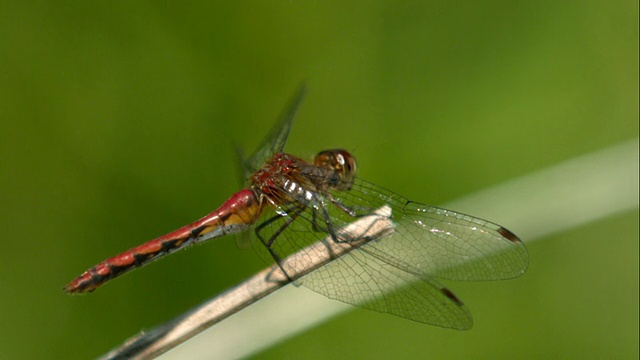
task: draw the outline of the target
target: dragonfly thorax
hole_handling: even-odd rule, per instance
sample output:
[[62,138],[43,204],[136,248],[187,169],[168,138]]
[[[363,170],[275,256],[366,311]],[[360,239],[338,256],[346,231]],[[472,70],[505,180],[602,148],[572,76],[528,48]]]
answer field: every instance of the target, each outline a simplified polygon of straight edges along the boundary
[[252,188],[260,197],[265,198],[275,206],[290,201],[307,204],[314,198],[313,193],[326,193],[330,190],[349,190],[353,183],[356,171],[356,162],[354,157],[345,150],[327,150],[319,153],[312,164],[290,154],[282,153],[275,154],[268,162],[251,177]]

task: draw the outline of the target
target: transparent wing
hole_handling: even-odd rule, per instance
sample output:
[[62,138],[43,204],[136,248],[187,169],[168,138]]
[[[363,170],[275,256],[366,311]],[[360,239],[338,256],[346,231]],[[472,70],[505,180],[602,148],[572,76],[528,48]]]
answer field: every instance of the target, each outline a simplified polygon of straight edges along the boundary
[[265,138],[255,152],[243,162],[244,178],[247,179],[252,174],[264,165],[267,160],[272,157],[275,153],[282,152],[286,142],[294,119],[298,109],[306,93],[306,86],[302,83],[289,104],[285,109],[280,117],[280,119]]
[[456,296],[447,288],[433,279],[419,274],[415,274],[394,266],[364,250],[367,245],[358,251],[353,251],[302,278],[299,283],[329,298],[352,304],[366,309],[384,313],[388,313],[412,320],[438,326],[463,330],[471,328],[472,320],[470,312]]
[[348,237],[342,236],[340,230],[359,218],[385,205],[390,206],[394,230],[371,241],[302,278],[297,282],[327,297],[372,310],[389,313],[417,321],[450,328],[465,329],[471,327],[472,320],[468,310],[456,296],[433,278],[457,280],[490,280],[511,278],[521,275],[528,267],[528,256],[525,247],[516,236],[501,226],[470,216],[410,201],[381,187],[356,179],[350,191],[333,191],[328,194],[315,193],[305,204],[293,203],[281,206],[259,225],[256,234],[260,239],[258,247],[268,261],[272,256],[263,244],[271,244],[271,250],[280,259],[319,240],[326,241],[357,242],[359,231],[351,232]]
[[360,214],[366,213],[384,204],[391,206],[393,213],[393,221],[396,225],[396,233],[384,241],[370,243],[366,250],[392,263],[407,264],[422,274],[448,280],[463,281],[493,280],[514,278],[523,274],[528,266],[528,254],[524,245],[517,236],[502,226],[475,217],[460,213],[410,201],[388,190],[357,178],[351,190],[344,192],[333,192],[332,196],[342,204]]
[[[275,154],[283,151],[285,145],[294,119],[298,109],[303,100],[306,93],[306,86],[303,82],[299,87],[295,94],[283,111],[278,122],[277,122],[252,155],[245,159],[242,150],[239,146],[235,146],[236,157],[240,166],[241,184],[246,183],[253,173],[264,166],[265,163]],[[245,233],[236,236],[236,244],[241,248],[246,248],[251,246],[252,240],[250,235]]]
[[[297,280],[296,284],[305,286],[314,291],[327,297],[370,310],[391,314],[416,321],[433,325],[464,330],[472,327],[472,318],[470,312],[452,292],[434,279],[407,264],[394,261],[392,256],[378,256],[379,250],[369,251],[371,245],[384,242],[396,236],[397,231],[391,231],[390,235],[381,237],[361,246]],[[368,229],[356,229],[343,236],[340,229],[351,225],[356,218],[348,216],[344,218],[338,217],[335,206],[321,207],[329,203],[314,202],[303,208],[297,207],[292,204],[290,208],[282,207],[275,212],[270,212],[255,233],[260,240],[254,242],[256,249],[267,262],[273,262],[273,257],[267,250],[266,244],[273,240],[272,249],[277,257],[281,259],[303,248],[307,251],[312,248],[316,251],[329,251],[329,247],[308,247],[317,241],[333,241],[326,227],[329,221],[335,229],[336,241],[356,243],[360,240],[359,233],[367,233]],[[315,254],[308,253],[308,258],[316,258]],[[318,201],[327,200],[318,196]],[[330,220],[325,219],[325,215],[331,216]],[[301,261],[306,261],[305,257],[300,257]],[[327,210],[327,214],[322,214],[323,210]]]

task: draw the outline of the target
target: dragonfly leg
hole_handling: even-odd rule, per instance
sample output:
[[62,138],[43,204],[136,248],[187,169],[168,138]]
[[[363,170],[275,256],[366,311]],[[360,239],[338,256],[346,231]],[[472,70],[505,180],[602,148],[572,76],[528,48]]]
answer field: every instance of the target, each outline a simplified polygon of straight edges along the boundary
[[276,215],[265,221],[256,227],[255,231],[256,235],[260,240],[269,252],[271,256],[287,278],[287,282],[291,282],[293,281],[282,265],[282,258],[273,250],[273,245],[279,235],[289,226],[293,223],[304,210],[304,207],[297,207],[291,212],[287,211],[288,216],[280,227],[272,234],[267,241],[260,233],[264,228],[283,218],[281,215]]
[[[322,205],[321,199],[316,199],[316,203],[320,205],[317,207],[312,207],[312,214],[313,212],[312,221],[314,230],[319,230],[329,234],[332,240],[337,243],[343,242],[337,235],[334,227],[332,223],[331,219],[325,206]],[[327,225],[325,229],[321,228],[318,221],[318,216],[322,217],[322,222]],[[332,253],[331,255],[333,258],[334,256]],[[320,214],[317,212],[320,211]]]
[[329,198],[331,202],[332,203],[341,210],[350,216],[356,218],[360,216],[362,216],[356,213],[356,211],[346,206],[336,199],[332,197]]
[[[318,216],[317,209],[313,207],[312,218],[312,223],[314,231],[321,231],[329,234],[334,241],[338,243],[342,243],[352,241],[358,238],[351,236],[347,239],[342,239],[336,235],[335,231],[332,225],[331,226],[331,221],[325,207],[321,206],[323,222],[327,224],[326,228],[321,227],[318,221]],[[355,219],[364,216],[368,214],[359,214],[354,210],[347,206],[342,203],[329,194],[326,194],[330,202],[339,209],[348,215]],[[319,205],[322,202],[318,201]]]
[[[318,210],[312,207],[312,219],[311,219],[313,230],[317,232],[320,232],[331,235],[330,236],[333,242],[340,242],[341,240],[337,238],[337,236],[333,230],[333,227],[329,225],[328,227],[321,227],[319,221]],[[327,242],[326,238],[319,240],[324,244],[327,249],[329,253],[330,258],[333,259],[338,258],[334,252]],[[324,218],[327,219],[328,217],[325,216]],[[326,210],[323,212],[326,214]],[[323,221],[326,223],[327,221]]]
[[[325,210],[323,213],[325,221],[328,227],[327,233],[331,234],[333,240],[338,243],[348,243],[360,240],[373,240],[368,236],[361,236],[357,234],[347,233],[342,232],[339,237],[336,235],[331,224],[330,219]],[[370,214],[368,213],[370,212],[359,214],[354,210],[333,197],[329,195],[328,198],[331,203],[348,215],[356,219]],[[375,226],[375,222],[369,226],[361,231],[360,233],[364,234],[368,234],[370,229]],[[314,222],[316,221],[316,214],[314,210]],[[314,223],[314,228],[318,225]]]

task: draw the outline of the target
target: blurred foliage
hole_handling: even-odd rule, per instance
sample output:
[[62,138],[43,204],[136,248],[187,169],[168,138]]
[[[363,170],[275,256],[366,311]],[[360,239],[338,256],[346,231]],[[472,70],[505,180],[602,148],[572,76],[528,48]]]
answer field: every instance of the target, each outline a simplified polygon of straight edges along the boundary
[[[61,292],[62,285],[96,262],[191,221],[212,210],[239,188],[233,143],[252,150],[269,128],[301,80],[310,88],[286,149],[303,157],[325,148],[343,147],[356,154],[363,177],[418,201],[437,204],[638,135],[638,1],[513,2],[500,0],[472,2],[417,1],[321,2],[42,2],[4,1],[0,7],[0,188],[0,224],[5,233],[0,260],[1,358],[93,358],[139,331],[164,322],[243,279],[264,266],[252,252],[237,250],[233,239],[225,239],[176,254],[125,277],[86,297],[70,297]],[[450,284],[475,313],[476,327],[470,332],[454,332],[364,311],[353,312],[266,351],[260,358],[638,358],[638,223],[637,212],[599,222],[531,244],[531,269],[518,281],[476,284]]]

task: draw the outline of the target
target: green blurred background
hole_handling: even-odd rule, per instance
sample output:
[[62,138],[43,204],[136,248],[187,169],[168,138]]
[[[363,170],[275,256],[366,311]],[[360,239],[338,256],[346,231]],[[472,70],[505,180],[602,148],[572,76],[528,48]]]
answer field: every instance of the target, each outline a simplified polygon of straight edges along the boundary
[[[184,251],[121,278],[89,296],[70,297],[60,287],[98,261],[201,217],[239,189],[233,142],[253,151],[301,81],[305,80],[310,88],[286,149],[301,156],[311,156],[318,150],[343,146],[358,157],[361,176],[418,201],[439,204],[638,135],[638,1],[456,2],[435,1],[287,2],[72,2],[4,1],[0,6],[0,188],[2,243],[0,254],[0,359],[66,358],[86,359],[102,354],[137,332],[165,322],[265,267],[253,252],[237,249],[232,237]],[[633,211],[528,244],[532,261],[528,274],[515,281],[475,284],[449,284],[475,314],[475,328],[467,332],[450,331],[358,309],[265,351],[259,358],[638,358],[638,211]]]

